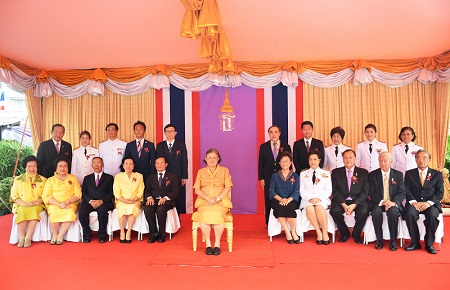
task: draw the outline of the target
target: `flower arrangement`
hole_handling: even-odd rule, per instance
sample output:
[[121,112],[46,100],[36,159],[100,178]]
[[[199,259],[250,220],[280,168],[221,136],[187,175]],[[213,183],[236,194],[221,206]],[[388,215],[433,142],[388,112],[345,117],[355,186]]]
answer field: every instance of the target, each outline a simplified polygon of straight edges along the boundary
[[396,180],[395,182],[394,178],[391,179],[391,184],[395,185],[396,184]]
[[417,151],[412,151],[411,153],[414,157],[416,155]]
[[133,176],[132,182],[136,182],[136,178],[134,177]]
[[431,173],[428,173],[427,178],[426,180],[429,181],[431,180]]
[[294,177],[291,177],[290,180],[291,184],[294,184],[296,181]]
[[379,148],[375,150],[378,151],[376,152],[380,155],[382,151],[383,150]]
[[181,154],[180,150],[177,150],[176,153],[176,155],[180,155]]
[[73,184],[71,180],[68,181],[68,182],[71,186]]
[[315,180],[315,185],[317,185],[320,181],[319,177],[318,179],[317,177]]
[[31,185],[34,190],[36,187],[36,183],[32,183]]
[[166,186],[170,185],[171,182],[169,181],[171,180],[166,177]]
[[358,182],[358,177],[356,176],[352,176],[351,179],[353,184],[359,183]]
[[146,147],[145,146],[144,151],[148,153],[149,151],[148,147]]
[[119,155],[123,155],[123,148],[117,148],[118,154]]

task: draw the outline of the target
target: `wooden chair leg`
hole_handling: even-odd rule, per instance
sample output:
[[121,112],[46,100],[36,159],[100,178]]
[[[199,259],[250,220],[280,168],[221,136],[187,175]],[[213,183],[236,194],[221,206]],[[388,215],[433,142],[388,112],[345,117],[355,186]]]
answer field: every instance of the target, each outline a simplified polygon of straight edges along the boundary
[[193,251],[197,251],[197,234],[198,224],[197,226],[195,222],[193,222],[192,229],[192,237],[193,247]]
[[231,224],[227,226],[227,238],[228,248],[229,252],[232,252],[233,240],[233,225]]

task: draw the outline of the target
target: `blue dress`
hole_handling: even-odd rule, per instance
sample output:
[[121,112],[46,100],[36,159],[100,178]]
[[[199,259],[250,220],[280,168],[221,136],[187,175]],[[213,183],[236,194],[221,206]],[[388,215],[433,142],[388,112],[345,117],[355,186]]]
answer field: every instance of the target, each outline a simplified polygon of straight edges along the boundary
[[[294,172],[290,171],[285,179],[283,175],[280,170],[272,175],[270,184],[269,189],[269,197],[271,201],[271,208],[273,209],[273,213],[276,218],[280,217],[295,218],[297,217],[295,210],[299,208],[300,190],[300,181],[298,175]],[[290,197],[294,199],[286,206],[280,206],[279,201],[274,198],[277,195],[283,198],[288,198]]]

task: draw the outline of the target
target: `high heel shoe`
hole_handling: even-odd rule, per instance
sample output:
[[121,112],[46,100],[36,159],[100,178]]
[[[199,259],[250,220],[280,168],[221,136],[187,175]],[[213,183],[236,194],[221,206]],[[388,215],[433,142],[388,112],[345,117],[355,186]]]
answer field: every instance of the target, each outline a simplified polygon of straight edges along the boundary
[[290,244],[293,244],[294,243],[294,239],[289,239],[286,241]]
[[323,244],[325,245],[329,245],[330,244],[330,240],[323,240]]
[[131,239],[127,240],[129,239],[125,239],[125,243],[130,244],[131,243]]
[[300,244],[300,236],[298,239],[293,241],[295,244]]
[[316,244],[318,245],[322,245],[324,241],[322,240],[316,240]]

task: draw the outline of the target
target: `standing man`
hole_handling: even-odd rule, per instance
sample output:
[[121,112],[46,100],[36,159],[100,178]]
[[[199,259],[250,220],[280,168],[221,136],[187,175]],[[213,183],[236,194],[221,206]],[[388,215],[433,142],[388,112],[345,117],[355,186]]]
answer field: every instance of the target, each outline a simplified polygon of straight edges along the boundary
[[439,223],[438,217],[442,210],[440,204],[443,195],[444,189],[442,173],[428,167],[429,162],[431,159],[431,154],[427,151],[421,149],[416,152],[415,158],[418,168],[408,170],[405,175],[406,199],[406,214],[405,219],[411,239],[411,244],[404,249],[407,251],[412,251],[417,249],[421,249],[419,232],[417,222],[420,213],[425,215],[424,223],[426,230],[424,239],[426,251],[431,254],[437,254],[433,245],[435,240],[435,233]]
[[156,154],[155,148],[153,143],[143,138],[146,131],[146,124],[138,120],[133,126],[134,131],[136,139],[126,144],[125,156],[132,156],[135,161],[135,170],[143,175],[144,181],[149,174],[155,171],[154,169],[154,165]]
[[369,173],[379,168],[379,162],[378,158],[382,151],[383,152],[388,151],[387,147],[385,142],[378,141],[376,138],[376,134],[377,130],[375,124],[369,124],[365,126],[365,132],[366,140],[358,144],[356,150],[356,166],[366,169]]
[[[176,174],[172,172],[167,171],[168,164],[166,161],[165,157],[162,156],[157,158],[155,162],[156,172],[149,175],[146,180],[145,184],[144,201],[145,199],[144,214],[149,225],[150,235],[148,242],[153,244],[156,240],[160,243],[165,242],[165,235],[167,211],[175,207],[177,198],[179,191],[179,182]],[[157,227],[158,223],[159,230]]]
[[48,178],[53,176],[55,172],[54,162],[58,156],[64,157],[67,161],[69,166],[69,173],[71,168],[72,154],[72,148],[71,144],[67,142],[62,140],[65,133],[65,127],[60,124],[54,124],[52,127],[52,138],[48,140],[41,143],[39,147],[37,152],[38,168],[38,174]]
[[383,213],[386,211],[390,236],[390,250],[393,251],[397,250],[396,239],[397,239],[398,223],[398,218],[406,212],[402,203],[406,196],[406,192],[403,181],[403,175],[401,172],[391,168],[390,166],[392,162],[391,154],[383,150],[378,157],[379,163],[379,168],[369,173],[369,182],[370,186],[369,197],[370,195],[369,207],[372,217],[373,224],[376,236],[375,249],[382,249],[383,245],[382,241],[383,239],[382,227],[383,219]]
[[289,144],[280,140],[279,138],[281,134],[280,128],[276,125],[272,125],[268,130],[270,140],[260,145],[258,167],[258,178],[264,190],[265,210],[265,217],[266,225],[268,225],[269,218],[270,212],[271,207],[270,206],[269,191],[270,181],[273,174],[281,169],[279,162],[278,156],[284,151],[291,152],[291,148]]
[[107,140],[99,144],[99,156],[103,159],[104,163],[104,172],[114,176],[120,172],[120,167],[124,154],[125,148],[127,143],[121,140],[117,137],[119,128],[117,124],[113,123],[109,123],[106,127],[106,131],[108,136]]
[[[296,172],[299,176],[301,171],[305,169],[309,168],[308,155],[309,150],[316,150],[320,152],[321,156],[325,156],[324,153],[324,146],[322,141],[314,138],[312,138],[313,128],[313,123],[309,121],[304,121],[301,125],[302,131],[304,138],[301,139],[294,142],[293,153],[293,159]],[[322,168],[324,163],[324,157],[320,162],[319,167]]]
[[355,211],[355,224],[352,235],[356,244],[362,244],[361,236],[361,232],[364,226],[368,216],[368,212],[367,199],[369,191],[369,187],[368,174],[367,170],[355,166],[356,154],[352,149],[348,149],[343,153],[344,167],[335,168],[332,172],[332,203],[330,213],[338,227],[340,234],[339,242],[346,242],[350,234],[348,227],[345,223],[343,214],[350,215]]
[[171,124],[167,124],[164,128],[164,133],[166,137],[166,140],[157,144],[156,149],[156,157],[164,156],[167,163],[167,171],[172,172],[176,174],[179,182],[180,182],[180,186],[178,198],[176,200],[176,206],[178,214],[182,213],[186,213],[186,187],[185,185],[188,178],[188,161],[186,145],[184,142],[175,139],[177,132],[175,125]]
[[92,236],[92,231],[89,226],[90,222],[89,214],[93,211],[97,211],[99,225],[98,236],[100,244],[106,242],[108,218],[108,211],[113,210],[114,208],[113,184],[114,180],[113,176],[103,172],[104,163],[101,157],[94,157],[92,160],[92,167],[95,172],[84,177],[82,188],[82,202],[79,211],[79,220],[83,229],[83,243],[90,243]]

